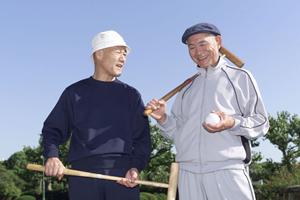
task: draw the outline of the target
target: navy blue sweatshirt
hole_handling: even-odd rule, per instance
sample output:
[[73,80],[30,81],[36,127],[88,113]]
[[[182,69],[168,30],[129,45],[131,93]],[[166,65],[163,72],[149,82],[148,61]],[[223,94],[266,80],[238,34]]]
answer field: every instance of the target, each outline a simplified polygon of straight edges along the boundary
[[53,157],[58,157],[58,146],[71,138],[68,160],[71,162],[95,156],[102,156],[108,155],[113,157],[114,155],[129,158],[130,166],[142,170],[146,165],[149,159],[151,148],[150,136],[148,118],[143,115],[144,107],[141,96],[136,89],[122,82],[117,79],[112,82],[105,82],[96,80],[91,77],[73,84],[65,89],[56,105],[45,121],[42,131],[43,139],[44,155],[46,158]]

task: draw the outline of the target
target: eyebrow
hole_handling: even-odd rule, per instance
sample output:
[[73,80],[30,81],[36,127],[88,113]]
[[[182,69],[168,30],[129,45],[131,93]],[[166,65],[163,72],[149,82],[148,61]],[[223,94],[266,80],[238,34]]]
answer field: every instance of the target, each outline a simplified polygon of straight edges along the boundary
[[115,47],[114,50],[122,51],[126,51],[127,53],[127,49],[125,48],[121,48]]
[[199,41],[195,42],[197,43],[191,43],[193,44],[189,43],[186,45],[190,46],[195,45],[209,43],[205,40],[201,40]]

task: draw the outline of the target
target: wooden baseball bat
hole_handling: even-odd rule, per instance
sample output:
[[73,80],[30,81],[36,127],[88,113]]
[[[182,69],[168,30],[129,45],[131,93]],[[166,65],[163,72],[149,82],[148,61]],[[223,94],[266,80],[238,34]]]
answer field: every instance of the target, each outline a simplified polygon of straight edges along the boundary
[[[118,181],[119,181],[125,178],[122,177],[119,177],[115,176],[105,175],[94,173],[87,172],[76,170],[69,169],[65,168],[64,171],[64,175],[75,176],[85,177],[101,179],[107,180]],[[169,188],[169,185],[164,183],[155,182],[149,181],[140,180],[136,180],[135,183],[143,185],[152,186],[154,187]],[[27,167],[25,167],[29,170],[35,171],[44,172],[45,169],[44,166],[35,164],[27,164]]]
[[[162,100],[166,101],[168,100],[172,97],[177,93],[182,90],[185,86],[192,82],[198,75],[199,74],[195,74],[195,75],[186,80],[181,84],[174,89],[169,92],[164,96],[161,98],[159,99]],[[240,68],[243,67],[244,63],[244,62],[231,52],[227,49],[224,47],[220,47],[219,52],[224,55],[229,60],[234,64]],[[148,116],[149,115],[154,111],[151,109],[147,109],[144,111],[144,115]]]
[[244,62],[231,52],[229,50],[222,46],[221,48],[220,46],[219,52],[224,55],[226,55],[224,56],[234,64],[240,68],[243,67],[244,63]]
[[[182,90],[185,86],[192,82],[199,74],[196,74],[186,80],[181,84],[172,90],[162,97],[159,99],[162,100],[167,101],[177,93]],[[144,111],[144,115],[148,116],[148,115],[152,113],[154,111],[151,109],[147,109]]]

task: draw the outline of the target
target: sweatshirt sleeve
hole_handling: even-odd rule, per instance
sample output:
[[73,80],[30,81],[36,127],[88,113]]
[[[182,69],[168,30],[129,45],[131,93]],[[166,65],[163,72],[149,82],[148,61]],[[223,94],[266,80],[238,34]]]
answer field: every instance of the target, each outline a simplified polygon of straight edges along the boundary
[[131,162],[132,167],[136,168],[140,171],[144,169],[149,161],[151,152],[151,142],[150,133],[149,122],[148,117],[144,116],[144,109],[145,107],[143,102],[139,93],[137,93],[137,99],[135,99],[133,122],[133,148]]
[[176,97],[176,98],[172,106],[171,112],[169,116],[167,113],[166,117],[167,115],[165,122],[162,124],[157,124],[157,125],[160,129],[162,131],[162,135],[167,138],[171,140],[174,140],[175,135],[177,131],[182,125],[183,122],[182,117],[181,107],[182,101],[182,92],[180,92]]
[[257,138],[266,134],[269,128],[268,115],[263,102],[262,97],[256,82],[251,73],[247,71],[247,76],[246,80],[243,85],[240,85],[241,89],[246,95],[246,100],[242,100],[244,101],[239,103],[244,105],[244,109],[242,109],[240,114],[233,115],[234,119],[235,119],[235,123],[234,127],[229,130],[235,135],[244,136],[249,139],[253,139]]
[[42,136],[43,154],[45,158],[54,157],[58,157],[59,153],[59,145],[64,143],[70,137],[71,131],[71,105],[67,90],[65,90],[60,97],[57,103],[45,121],[42,130]]

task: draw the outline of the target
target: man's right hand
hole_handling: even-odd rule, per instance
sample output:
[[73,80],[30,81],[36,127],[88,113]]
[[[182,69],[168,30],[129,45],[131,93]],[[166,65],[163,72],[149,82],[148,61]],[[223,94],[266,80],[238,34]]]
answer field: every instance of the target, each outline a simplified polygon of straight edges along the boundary
[[64,175],[63,173],[65,168],[65,167],[61,161],[56,157],[50,157],[52,158],[48,158],[45,165],[45,174],[48,176],[54,176],[58,178],[58,180],[61,180]]
[[157,120],[158,123],[161,124],[165,122],[166,118],[166,102],[163,100],[152,99],[148,104],[147,103],[146,109],[150,109],[154,111],[149,115],[152,117]]

